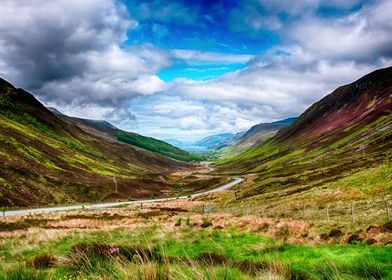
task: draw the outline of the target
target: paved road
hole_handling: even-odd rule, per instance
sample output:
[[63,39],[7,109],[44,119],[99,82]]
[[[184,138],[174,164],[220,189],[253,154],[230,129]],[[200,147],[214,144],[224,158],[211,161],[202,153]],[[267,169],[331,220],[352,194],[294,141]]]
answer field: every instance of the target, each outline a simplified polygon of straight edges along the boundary
[[[55,207],[44,208],[26,209],[22,210],[6,211],[5,216],[23,215],[43,213],[72,210],[83,209],[83,205],[75,205],[71,206]],[[105,203],[90,205],[85,205],[84,208],[87,209],[99,209],[112,207],[129,204],[137,204],[144,203],[142,204],[157,202],[162,202],[177,199],[176,196],[169,198],[163,198],[155,199],[141,200],[122,202]],[[244,178],[235,178],[234,180],[219,187],[214,189],[198,193],[191,195],[191,198],[197,197],[203,195],[212,193],[217,192],[228,189],[244,181]],[[179,199],[184,200],[190,198],[187,196],[182,196],[178,198]],[[0,212],[1,217],[3,213]]]

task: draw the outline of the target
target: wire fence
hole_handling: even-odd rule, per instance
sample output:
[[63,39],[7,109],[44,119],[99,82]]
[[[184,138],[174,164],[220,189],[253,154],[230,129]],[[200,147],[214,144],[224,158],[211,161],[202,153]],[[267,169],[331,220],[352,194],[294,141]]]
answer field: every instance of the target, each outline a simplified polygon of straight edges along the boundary
[[226,205],[212,206],[207,204],[202,206],[197,210],[203,213],[224,212],[239,216],[246,216],[251,215],[263,217],[301,219],[314,221],[333,222],[370,223],[385,222],[392,221],[392,200],[390,196],[382,199],[353,201],[345,200],[314,204],[288,203],[263,205],[262,203],[239,203],[231,205]]

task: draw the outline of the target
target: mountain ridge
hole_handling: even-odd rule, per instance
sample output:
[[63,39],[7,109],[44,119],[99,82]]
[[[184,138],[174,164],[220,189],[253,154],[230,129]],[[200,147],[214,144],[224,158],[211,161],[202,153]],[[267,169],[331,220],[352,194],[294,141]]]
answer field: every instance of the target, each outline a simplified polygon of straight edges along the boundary
[[100,136],[83,126],[77,125],[72,121],[63,117],[56,116],[44,106],[29,93],[21,89],[17,89],[7,82],[0,78],[0,161],[2,168],[0,172],[0,205],[7,206],[53,205],[77,202],[102,201],[116,199],[125,199],[129,197],[138,197],[161,196],[163,191],[172,189],[170,178],[171,174],[187,167],[186,163],[180,162],[143,149],[136,149],[128,144],[110,140],[106,137]]
[[341,178],[347,172],[378,164],[384,160],[390,161],[392,145],[392,67],[377,70],[363,77],[352,83],[338,88],[330,94],[312,105],[291,125],[281,129],[277,134],[268,140],[236,156],[220,160],[216,165],[222,172],[255,174],[259,179],[256,183],[240,191],[244,197],[252,196],[272,190],[284,189],[300,184],[306,185],[308,188]]

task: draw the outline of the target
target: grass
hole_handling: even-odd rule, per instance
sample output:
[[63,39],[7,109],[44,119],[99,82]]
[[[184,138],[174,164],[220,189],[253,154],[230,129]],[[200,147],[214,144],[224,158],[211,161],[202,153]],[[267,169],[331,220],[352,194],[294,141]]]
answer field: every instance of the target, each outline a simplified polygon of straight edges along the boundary
[[[386,114],[376,118],[372,121],[367,123],[356,122],[348,124],[330,133],[325,133],[311,137],[306,136],[306,131],[294,137],[285,140],[274,137],[261,144],[251,148],[238,155],[221,159],[216,162],[216,167],[219,171],[230,174],[255,174],[255,178],[252,183],[244,184],[236,193],[237,199],[253,198],[265,204],[267,198],[267,204],[292,200],[293,196],[309,194],[308,197],[324,192],[323,197],[327,198],[326,192],[331,189],[335,190],[339,189],[347,197],[344,199],[354,202],[359,199],[374,198],[382,198],[386,195],[391,193],[391,178],[387,176],[391,165],[391,129],[388,129],[392,121],[390,115]],[[356,188],[340,180],[346,177],[350,180],[355,180]],[[389,166],[384,173],[379,166]],[[337,196],[330,193],[332,197],[339,198]],[[378,182],[380,176],[384,178]],[[343,184],[338,187],[336,183]],[[371,174],[376,170],[376,174]],[[325,191],[321,191],[322,186]]]
[[[69,148],[73,150],[85,153],[104,159],[107,158],[103,154],[89,146],[83,144],[79,141],[77,139],[63,136],[60,135],[44,124],[36,120],[34,117],[27,113],[19,114],[15,114],[9,111],[3,111],[2,114],[9,119],[23,125],[27,125],[39,131],[47,136],[64,144]],[[16,126],[25,133],[27,128],[24,129],[19,126]]]
[[[279,235],[269,236],[264,232],[279,228],[279,223],[260,227],[260,232],[249,231],[259,222],[251,217],[237,218],[226,216],[225,221],[229,224],[224,227],[215,227],[223,221],[220,214],[201,215],[191,212],[176,217],[164,212],[149,219],[139,219],[136,214],[149,209],[138,210],[112,209],[105,215],[105,219],[98,219],[95,212],[63,213],[47,214],[35,217],[36,221],[28,221],[30,227],[21,235],[16,227],[14,231],[0,232],[0,257],[2,264],[0,271],[0,279],[217,279],[382,279],[392,278],[392,247],[360,243],[353,245],[329,244],[299,244],[286,242]],[[207,221],[212,224],[203,230],[203,224]],[[292,229],[287,227],[287,235],[293,235]],[[57,228],[56,223],[62,227]]]
[[158,153],[175,159],[183,161],[193,161],[197,158],[192,154],[171,145],[163,141],[154,138],[143,136],[135,133],[120,131],[116,133],[117,140],[136,146],[146,149],[150,151]]
[[[321,183],[315,186],[306,183],[306,180],[301,182],[301,177],[306,175],[295,176],[276,178],[270,178],[253,182],[253,187],[247,187],[245,182],[245,187],[237,191],[237,197],[243,191],[247,189],[254,188],[263,190],[256,195],[248,199],[243,203],[239,200],[225,206],[220,206],[218,209],[239,214],[244,213],[247,209],[254,214],[271,215],[271,213],[276,217],[284,217],[298,219],[302,219],[305,210],[306,219],[318,224],[330,224],[334,222],[350,227],[352,223],[351,208],[352,204],[355,212],[355,224],[369,225],[372,223],[385,223],[387,218],[386,211],[386,202],[391,209],[392,200],[391,194],[392,188],[392,182],[390,176],[392,173],[392,163],[388,162],[379,164],[369,168],[343,174],[342,178],[338,178],[331,182],[325,183]],[[282,190],[280,185],[287,184],[287,180],[292,180],[294,183]],[[329,222],[327,218],[327,206],[330,219]]]

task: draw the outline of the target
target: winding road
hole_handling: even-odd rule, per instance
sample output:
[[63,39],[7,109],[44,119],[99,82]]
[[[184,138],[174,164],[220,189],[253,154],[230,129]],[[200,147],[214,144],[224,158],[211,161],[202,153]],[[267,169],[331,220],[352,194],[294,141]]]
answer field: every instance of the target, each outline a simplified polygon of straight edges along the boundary
[[[6,211],[3,213],[0,212],[0,217],[4,216],[27,215],[32,214],[47,213],[52,212],[73,210],[84,209],[98,209],[114,207],[122,205],[140,204],[141,203],[145,204],[148,203],[161,202],[174,200],[178,197],[171,197],[169,198],[165,198],[151,199],[131,201],[122,202],[104,203],[89,205],[78,205],[57,207],[39,208],[8,211]],[[229,189],[238,184],[242,183],[245,179],[238,177],[232,181],[221,186],[211,190],[205,191],[188,196],[181,196],[177,198],[181,200],[184,200],[197,197],[203,195],[217,192]]]

